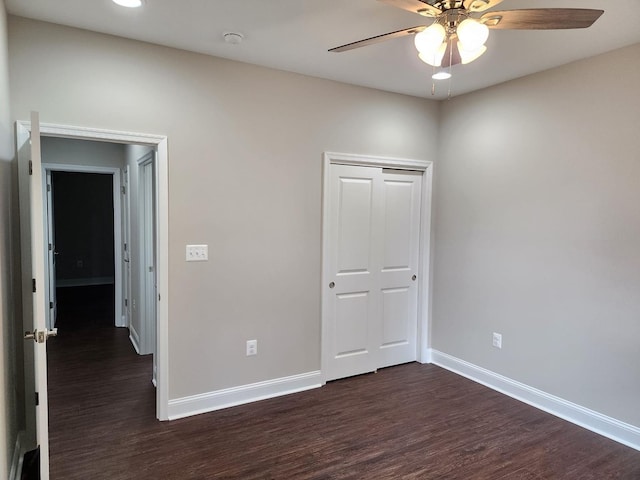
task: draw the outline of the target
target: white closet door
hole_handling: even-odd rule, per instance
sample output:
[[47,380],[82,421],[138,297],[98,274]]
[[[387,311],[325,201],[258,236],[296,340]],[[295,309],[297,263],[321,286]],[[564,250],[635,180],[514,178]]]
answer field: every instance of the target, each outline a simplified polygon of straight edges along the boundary
[[381,168],[338,165],[331,165],[329,194],[328,257],[330,276],[323,288],[328,308],[324,319],[323,354],[326,359],[323,366],[325,381],[374,371],[379,367],[416,360],[417,304],[417,282],[411,279],[417,272],[419,232],[420,173],[384,172]]
[[382,174],[383,192],[383,206],[379,214],[382,225],[380,271],[379,309],[381,313],[382,330],[377,363],[378,368],[415,361],[417,353],[418,270],[420,231],[421,173],[412,171],[392,171],[384,170]]
[[375,213],[379,208],[374,199],[379,197],[378,191],[381,169],[338,165],[332,165],[330,177],[330,189],[329,262],[332,276],[324,287],[329,299],[329,311],[325,345],[329,358],[325,374],[327,379],[340,378],[373,371],[377,368],[375,357],[378,329],[371,327],[378,322],[379,306],[376,296],[379,283],[378,277],[379,267],[376,263],[379,249],[376,243],[376,236],[372,234],[378,227]]

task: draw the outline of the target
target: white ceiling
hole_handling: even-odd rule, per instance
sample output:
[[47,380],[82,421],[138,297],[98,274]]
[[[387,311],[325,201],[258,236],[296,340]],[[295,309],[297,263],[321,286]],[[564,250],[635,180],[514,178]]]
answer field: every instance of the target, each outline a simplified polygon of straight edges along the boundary
[[[391,31],[429,23],[428,19],[373,0],[147,0],[142,9],[128,9],[117,6],[108,0],[6,0],[8,12],[12,14],[192,51],[373,88],[431,98],[431,68],[418,59],[410,36],[342,53],[328,53],[329,48]],[[640,42],[640,0],[505,0],[496,10],[527,8],[592,8],[605,10],[603,16],[589,29],[556,31],[492,31],[487,43],[488,53],[469,65],[453,67],[452,96],[458,95],[625,46]],[[224,32],[240,32],[246,37],[240,46],[223,42]],[[436,98],[447,98],[447,81],[436,84]]]

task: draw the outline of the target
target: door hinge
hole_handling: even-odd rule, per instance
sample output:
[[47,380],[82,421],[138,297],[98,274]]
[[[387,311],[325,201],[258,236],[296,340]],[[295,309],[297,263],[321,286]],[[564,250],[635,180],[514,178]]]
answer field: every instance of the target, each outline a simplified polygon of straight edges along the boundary
[[28,163],[29,171],[29,175],[32,175],[33,173],[33,163],[30,159],[29,161],[29,165]]
[[122,186],[121,189],[123,195],[127,194],[126,193],[126,187],[124,186]]
[[50,192],[51,190],[51,185],[49,184],[47,184],[47,192]]
[[124,305],[127,306],[128,306],[128,299],[125,298],[124,301]]
[[32,292],[35,293],[36,293],[36,280],[34,277],[32,280]]
[[127,243],[124,243],[124,250],[126,253],[128,246],[127,248]]
[[52,249],[52,245],[50,242],[48,245],[48,250],[51,251]]
[[38,406],[39,406],[39,393],[37,392],[35,392],[35,405]]
[[54,306],[53,302],[49,302],[49,308],[52,309],[54,308]]

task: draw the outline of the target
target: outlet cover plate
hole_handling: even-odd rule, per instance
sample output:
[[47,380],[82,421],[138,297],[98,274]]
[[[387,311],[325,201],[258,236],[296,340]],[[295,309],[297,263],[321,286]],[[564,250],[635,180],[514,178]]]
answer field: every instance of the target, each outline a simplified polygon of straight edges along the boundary
[[502,348],[502,335],[494,332],[493,334],[492,341],[493,346],[500,349]]
[[197,261],[208,261],[208,245],[186,245],[186,261],[190,262]]
[[246,343],[246,355],[249,356],[257,355],[257,340],[248,340]]

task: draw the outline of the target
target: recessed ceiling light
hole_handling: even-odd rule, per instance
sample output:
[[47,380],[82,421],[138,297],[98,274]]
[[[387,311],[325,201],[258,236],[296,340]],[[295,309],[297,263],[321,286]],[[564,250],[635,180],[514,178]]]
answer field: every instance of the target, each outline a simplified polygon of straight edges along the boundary
[[111,0],[118,5],[129,8],[134,8],[141,7],[143,2],[142,0]]
[[437,80],[445,80],[451,78],[452,75],[449,72],[445,71],[441,71],[432,75],[432,79]]

